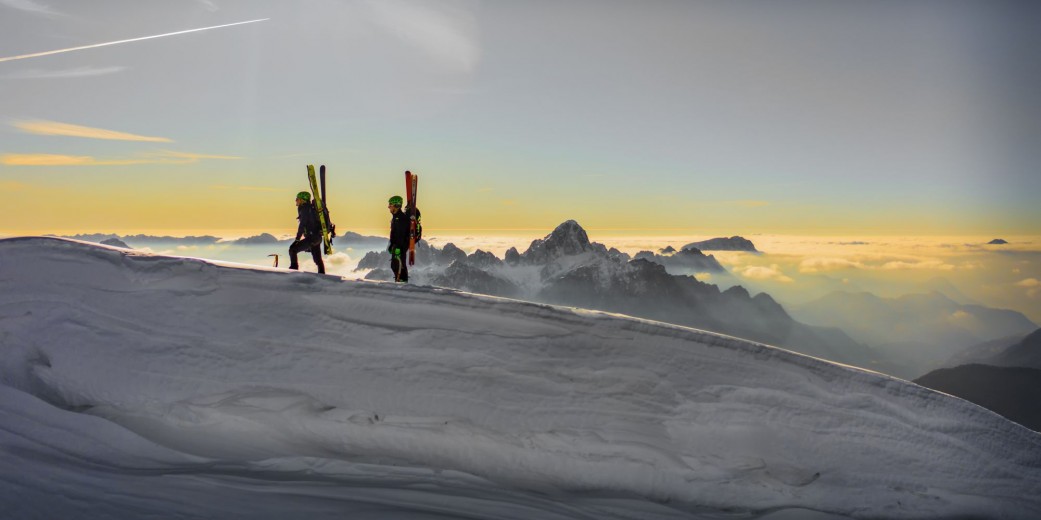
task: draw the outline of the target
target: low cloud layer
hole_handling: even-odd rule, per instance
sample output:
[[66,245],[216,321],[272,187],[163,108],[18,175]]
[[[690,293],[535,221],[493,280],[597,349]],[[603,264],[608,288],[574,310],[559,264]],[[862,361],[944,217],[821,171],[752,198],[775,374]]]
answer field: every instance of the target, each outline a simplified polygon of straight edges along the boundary
[[773,264],[769,266],[754,266],[746,267],[738,271],[739,275],[745,278],[753,280],[762,281],[770,280],[785,283],[791,283],[795,280],[784,274],[778,264]]

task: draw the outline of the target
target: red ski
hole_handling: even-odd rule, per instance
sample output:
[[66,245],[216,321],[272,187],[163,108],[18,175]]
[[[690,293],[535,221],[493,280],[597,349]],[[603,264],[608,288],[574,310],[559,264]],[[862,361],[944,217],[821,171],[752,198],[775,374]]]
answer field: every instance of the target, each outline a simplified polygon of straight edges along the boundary
[[418,217],[416,207],[417,195],[418,175],[406,170],[405,178],[407,201],[407,209],[410,221],[410,235],[408,257],[408,265],[415,265],[415,243],[419,238],[417,232]]

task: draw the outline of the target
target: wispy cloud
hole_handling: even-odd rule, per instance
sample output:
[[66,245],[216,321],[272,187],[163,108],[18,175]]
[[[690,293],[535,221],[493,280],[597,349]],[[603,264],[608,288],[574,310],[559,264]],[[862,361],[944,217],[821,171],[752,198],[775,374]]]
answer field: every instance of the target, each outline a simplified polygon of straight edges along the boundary
[[1027,288],[1027,294],[1030,298],[1034,298],[1041,294],[1041,281],[1035,278],[1028,278],[1014,284],[1019,287]]
[[862,269],[866,267],[863,263],[843,258],[825,257],[805,258],[800,264],[799,271],[803,273],[813,273],[831,271],[846,269]]
[[1,5],[27,12],[48,16],[61,16],[62,14],[49,6],[30,0],[0,0],[0,5]]
[[[6,57],[0,57],[0,62],[17,60],[40,57],[57,54],[120,44],[183,34],[252,23],[269,20],[269,18],[253,20],[187,30],[161,34],[128,39],[102,43],[35,53]],[[26,0],[13,0],[21,2]],[[6,2],[11,0],[0,0]]]
[[909,270],[913,269],[918,270],[954,270],[955,266],[940,260],[923,260],[921,261],[893,261],[884,263],[878,268],[885,270]]
[[73,69],[59,70],[53,70],[33,69],[17,72],[15,72],[2,76],[8,79],[68,79],[100,76],[118,73],[128,69],[126,67],[118,66],[100,68],[82,67]]
[[220,160],[234,160],[242,157],[162,151],[128,158],[98,158],[90,156],[79,156],[55,154],[7,154],[0,156],[0,164],[11,166],[119,166],[149,164],[190,164],[209,159]]
[[897,257],[865,254],[847,258],[839,257],[811,257],[803,259],[799,265],[799,272],[807,274],[851,269],[883,271],[922,270],[952,271],[957,269],[966,270],[979,269],[983,265],[972,262],[963,262],[957,266],[947,261],[934,258]]
[[16,121],[11,124],[24,132],[38,135],[65,136],[95,139],[152,142],[173,142],[170,138],[145,136],[103,129],[43,120],[32,120],[30,121]]
[[764,281],[777,281],[785,283],[795,282],[792,278],[784,274],[778,264],[774,264],[768,267],[766,266],[751,266],[737,272],[742,276],[748,279]]
[[474,15],[457,2],[420,3],[407,0],[369,0],[367,4],[373,13],[375,22],[389,32],[397,36],[446,66],[466,72],[472,72],[480,61],[482,53],[477,36],[477,25]]

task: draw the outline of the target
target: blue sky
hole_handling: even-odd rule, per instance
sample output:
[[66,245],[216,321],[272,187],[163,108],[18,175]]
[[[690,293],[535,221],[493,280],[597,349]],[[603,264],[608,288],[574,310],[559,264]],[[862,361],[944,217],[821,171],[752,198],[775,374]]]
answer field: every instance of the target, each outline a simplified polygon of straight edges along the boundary
[[[69,231],[73,212],[78,231],[243,228],[271,229],[293,219],[291,195],[304,188],[304,163],[330,165],[332,210],[348,228],[382,228],[385,198],[400,191],[401,171],[420,171],[424,213],[450,229],[546,228],[573,217],[588,228],[731,233],[932,233],[1035,234],[1041,222],[1036,196],[1041,192],[1041,64],[1040,8],[1036,3],[943,1],[874,2],[498,1],[98,1],[0,0],[0,199],[13,215],[0,219],[0,232]],[[18,60],[2,58],[260,19],[254,23]],[[31,131],[43,121],[160,139],[149,141]],[[61,210],[33,216],[32,200],[52,198]],[[136,223],[111,207],[114,199],[130,206]],[[25,165],[45,153],[45,164]]]

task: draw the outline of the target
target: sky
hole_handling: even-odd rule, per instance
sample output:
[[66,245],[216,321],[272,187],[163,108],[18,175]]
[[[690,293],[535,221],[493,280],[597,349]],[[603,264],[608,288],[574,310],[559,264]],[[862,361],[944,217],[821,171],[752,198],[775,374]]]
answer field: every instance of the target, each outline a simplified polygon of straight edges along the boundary
[[294,194],[307,188],[305,164],[328,165],[330,210],[341,229],[380,231],[387,227],[386,198],[403,192],[403,171],[417,171],[424,228],[462,234],[545,233],[564,220],[575,219],[591,231],[634,234],[1037,235],[1041,229],[1041,174],[1041,30],[1041,5],[1032,2],[970,1],[843,2],[783,1],[766,3],[591,0],[505,2],[381,0],[280,2],[252,0],[104,1],[0,0],[0,206],[0,235],[93,232],[194,234],[249,230],[291,233],[295,226]]

